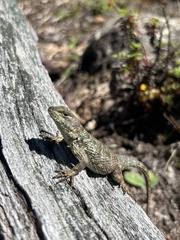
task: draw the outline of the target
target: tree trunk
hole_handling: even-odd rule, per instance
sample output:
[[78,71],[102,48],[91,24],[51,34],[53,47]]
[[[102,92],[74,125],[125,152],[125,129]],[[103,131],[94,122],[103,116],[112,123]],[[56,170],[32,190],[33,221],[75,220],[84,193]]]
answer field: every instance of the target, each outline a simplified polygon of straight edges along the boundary
[[1,0],[0,7],[0,109],[1,144],[0,159],[0,239],[48,239],[52,240],[69,239],[143,239],[165,239],[161,233],[153,224],[141,208],[127,194],[123,195],[122,190],[115,185],[114,189],[107,178],[95,177],[92,173],[90,178],[84,170],[77,176],[73,187],[66,181],[55,185],[54,171],[62,167],[72,167],[72,162],[76,161],[65,144],[58,144],[43,141],[39,136],[39,131],[43,129],[56,134],[57,129],[47,112],[48,106],[65,104],[60,96],[55,90],[47,73],[41,62],[31,30],[26,24],[14,0]]

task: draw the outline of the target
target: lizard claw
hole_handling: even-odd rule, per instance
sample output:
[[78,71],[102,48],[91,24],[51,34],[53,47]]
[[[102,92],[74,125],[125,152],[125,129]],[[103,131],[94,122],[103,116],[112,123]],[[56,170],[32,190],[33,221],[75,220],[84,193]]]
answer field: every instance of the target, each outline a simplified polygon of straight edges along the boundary
[[58,170],[54,171],[58,174],[54,176],[53,179],[58,179],[62,178],[64,179],[60,179],[63,181],[76,175],[75,171],[74,171],[70,169],[66,170]]
[[60,183],[68,179],[69,177],[70,179],[70,185],[73,186],[74,181],[74,177],[76,174],[73,170],[69,169],[70,170],[58,170],[54,171],[58,174],[54,176],[53,179],[58,179],[58,182],[57,180],[56,185],[59,183]]
[[131,196],[131,197],[136,203],[136,198],[134,196],[130,191],[128,187],[124,184],[120,184],[119,187],[121,187],[124,195],[126,193]]
[[57,143],[59,143],[64,139],[62,137],[58,137],[57,133],[55,137],[53,134],[52,134],[46,131],[42,130],[41,129],[39,136],[43,138],[45,140],[49,141],[53,141]]

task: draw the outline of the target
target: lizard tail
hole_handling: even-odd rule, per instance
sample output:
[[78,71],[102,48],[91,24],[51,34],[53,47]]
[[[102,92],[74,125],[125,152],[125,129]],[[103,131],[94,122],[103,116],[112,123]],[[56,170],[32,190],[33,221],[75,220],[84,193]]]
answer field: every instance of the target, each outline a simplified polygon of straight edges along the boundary
[[124,170],[134,167],[134,168],[138,168],[140,171],[144,176],[146,184],[147,196],[147,205],[146,212],[148,216],[149,214],[150,200],[151,188],[150,181],[148,173],[148,169],[140,162],[136,159],[137,158],[122,155],[121,156],[117,156],[121,158],[120,161],[121,159],[122,166],[122,170]]

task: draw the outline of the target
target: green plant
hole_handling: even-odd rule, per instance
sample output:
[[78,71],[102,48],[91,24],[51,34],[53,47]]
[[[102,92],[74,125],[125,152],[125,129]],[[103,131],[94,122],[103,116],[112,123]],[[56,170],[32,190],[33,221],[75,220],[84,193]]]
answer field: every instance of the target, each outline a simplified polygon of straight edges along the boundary
[[[128,183],[136,187],[141,187],[141,188],[146,186],[146,184],[143,176],[138,173],[134,172],[127,172],[129,171],[125,172],[124,177],[127,183]],[[152,171],[148,171],[149,178],[151,187],[155,186],[158,182],[158,178],[157,177]]]
[[[177,44],[173,46],[171,40],[169,25],[168,21],[165,14],[166,24],[169,31],[168,41],[166,42],[162,40],[162,35],[163,33],[161,23],[158,19],[153,18],[146,24],[146,28],[147,34],[150,37],[152,46],[157,53],[154,61],[147,60],[145,53],[145,49],[141,43],[133,40],[133,35],[136,30],[136,20],[130,11],[125,10],[125,15],[126,23],[125,25],[129,42],[129,48],[124,51],[119,52],[112,55],[113,58],[116,58],[122,61],[123,59],[123,64],[120,71],[121,73],[121,77],[130,78],[137,82],[135,90],[136,99],[139,103],[143,103],[145,108],[151,108],[150,105],[154,106],[153,105],[155,100],[159,99],[163,106],[173,106],[175,96],[180,93],[180,56],[179,47]],[[158,33],[160,37],[157,38]]]
[[72,35],[67,37],[68,43],[68,48],[71,50],[72,49],[77,45],[78,41],[77,37]]
[[59,9],[56,14],[56,17],[61,21],[71,16],[72,14],[72,12],[67,8],[63,7]]

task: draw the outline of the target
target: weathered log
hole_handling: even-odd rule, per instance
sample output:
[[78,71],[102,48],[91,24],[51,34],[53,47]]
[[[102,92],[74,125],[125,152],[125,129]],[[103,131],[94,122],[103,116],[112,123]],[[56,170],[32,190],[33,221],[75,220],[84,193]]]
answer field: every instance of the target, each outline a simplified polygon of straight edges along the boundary
[[55,90],[45,69],[42,64],[30,29],[23,18],[15,0],[1,0],[0,7],[0,118],[0,134],[1,140],[0,163],[0,239],[58,239],[148,239],[165,239],[161,232],[156,228],[138,204],[133,201],[127,194],[123,195],[121,189],[116,186],[113,188],[109,181],[105,178],[89,177],[85,170],[77,176],[73,187],[66,181],[56,185],[52,177],[59,167],[70,167],[75,160],[65,144],[58,145],[50,142],[46,142],[39,138],[39,131],[43,129],[55,133],[57,128],[48,115],[47,108],[52,105],[65,104],[62,98]]

